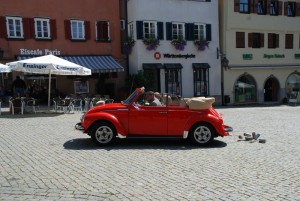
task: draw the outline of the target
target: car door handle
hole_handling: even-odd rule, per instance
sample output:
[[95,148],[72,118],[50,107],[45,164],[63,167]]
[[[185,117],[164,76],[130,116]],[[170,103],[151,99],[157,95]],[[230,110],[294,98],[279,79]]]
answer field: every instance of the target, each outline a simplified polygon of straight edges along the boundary
[[167,112],[160,112],[160,114],[167,114]]

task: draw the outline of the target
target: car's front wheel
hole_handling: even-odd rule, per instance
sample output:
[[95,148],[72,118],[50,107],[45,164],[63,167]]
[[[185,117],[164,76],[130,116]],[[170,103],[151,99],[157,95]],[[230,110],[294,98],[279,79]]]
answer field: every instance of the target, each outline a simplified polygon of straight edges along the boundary
[[213,127],[210,124],[206,123],[198,123],[192,127],[189,132],[189,138],[191,141],[193,143],[197,145],[204,145],[208,144],[212,141],[213,141],[215,135],[215,131]]
[[115,128],[112,124],[105,122],[99,122],[92,126],[92,127],[89,132],[89,134],[92,138],[95,143],[100,146],[106,146],[112,144],[116,137],[116,133],[117,133]]

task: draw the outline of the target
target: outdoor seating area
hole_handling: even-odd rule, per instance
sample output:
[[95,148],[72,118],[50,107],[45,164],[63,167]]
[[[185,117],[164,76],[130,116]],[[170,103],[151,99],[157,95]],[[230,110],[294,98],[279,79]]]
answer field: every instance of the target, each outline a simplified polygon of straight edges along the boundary
[[288,100],[288,105],[290,105],[291,104],[296,106],[299,102],[300,104],[300,92],[294,91],[290,94],[290,96]]

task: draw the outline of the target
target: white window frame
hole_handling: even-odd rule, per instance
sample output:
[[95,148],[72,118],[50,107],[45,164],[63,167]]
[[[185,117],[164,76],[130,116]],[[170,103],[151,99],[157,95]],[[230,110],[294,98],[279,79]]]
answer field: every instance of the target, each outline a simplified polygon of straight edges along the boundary
[[184,39],[185,37],[185,28],[184,23],[180,23],[174,22],[172,24],[172,39],[179,39],[181,36],[181,39]]
[[206,40],[206,24],[200,23],[195,23],[194,26],[194,39],[197,40]]
[[71,25],[71,35],[73,40],[84,40],[85,38],[85,26],[84,21],[80,20],[72,20],[70,21]]
[[[35,28],[35,37],[38,39],[50,39],[51,35],[50,25],[50,21],[49,19],[41,18],[34,18]],[[39,36],[39,31],[41,34],[41,36]],[[47,35],[49,36],[46,36]]]
[[124,31],[125,29],[125,21],[126,20],[122,19],[120,21],[120,27],[121,31]]
[[20,17],[6,17],[7,34],[8,38],[24,38],[23,25],[22,18]]
[[128,37],[132,39],[134,39],[134,24],[133,23],[129,23],[128,26]]
[[143,30],[144,28],[143,32],[144,36],[142,36],[146,39],[151,38],[157,38],[157,22],[151,21],[144,21],[143,24]]

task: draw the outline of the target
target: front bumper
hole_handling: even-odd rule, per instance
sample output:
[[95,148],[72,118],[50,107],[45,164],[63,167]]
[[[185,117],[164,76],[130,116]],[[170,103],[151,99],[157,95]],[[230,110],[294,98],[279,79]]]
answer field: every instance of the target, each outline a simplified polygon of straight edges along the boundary
[[84,129],[84,128],[81,123],[82,122],[80,122],[76,124],[75,127],[76,130],[80,130],[83,131]]
[[233,128],[229,126],[225,125],[224,126],[224,131],[227,132],[233,132]]

